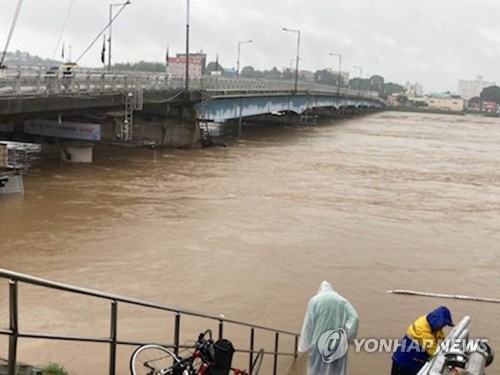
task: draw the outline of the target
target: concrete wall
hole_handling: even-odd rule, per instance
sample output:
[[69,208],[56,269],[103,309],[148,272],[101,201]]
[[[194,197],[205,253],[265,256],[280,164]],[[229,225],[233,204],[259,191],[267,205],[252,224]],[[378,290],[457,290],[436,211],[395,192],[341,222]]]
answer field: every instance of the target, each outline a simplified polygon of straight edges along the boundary
[[61,160],[67,163],[92,163],[93,159],[93,144],[85,147],[83,146],[76,147],[72,146],[66,146],[65,150],[61,150]]
[[5,144],[0,144],[0,168],[5,168],[7,165],[7,145]]
[[[134,122],[132,134],[133,142],[138,143],[155,143],[158,147],[175,148],[196,148],[201,146],[201,140],[199,126],[195,121],[180,120],[179,118],[153,119],[149,120],[134,118]],[[113,121],[109,121],[102,124],[101,129],[101,136],[103,141],[115,142],[119,140],[120,129],[122,118],[117,118]]]

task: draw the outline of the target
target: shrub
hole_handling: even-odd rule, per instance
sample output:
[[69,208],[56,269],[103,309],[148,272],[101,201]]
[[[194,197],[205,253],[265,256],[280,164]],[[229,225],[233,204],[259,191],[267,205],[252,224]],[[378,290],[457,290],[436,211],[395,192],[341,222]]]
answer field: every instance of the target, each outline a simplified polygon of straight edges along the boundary
[[67,371],[66,371],[62,365],[55,363],[48,363],[50,364],[41,367],[44,375],[68,375]]

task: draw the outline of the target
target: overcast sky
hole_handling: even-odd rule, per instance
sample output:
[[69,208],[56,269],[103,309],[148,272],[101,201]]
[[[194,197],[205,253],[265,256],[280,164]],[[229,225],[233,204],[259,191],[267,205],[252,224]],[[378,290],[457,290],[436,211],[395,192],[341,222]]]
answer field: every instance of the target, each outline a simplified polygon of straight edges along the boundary
[[[190,0],[190,52],[206,52],[209,61],[214,61],[218,52],[220,64],[226,67],[236,67],[238,42],[251,39],[254,43],[241,45],[241,68],[250,65],[259,70],[289,67],[296,54],[297,34],[282,31],[283,27],[301,30],[300,68],[314,71],[330,67],[337,70],[339,60],[328,53],[342,54],[342,70],[349,71],[352,77],[360,75],[356,65],[362,68],[364,77],[379,74],[387,80],[401,84],[418,82],[423,85],[424,92],[445,91],[456,91],[458,79],[474,80],[480,74],[485,81],[500,82],[500,1],[496,0],[228,0]],[[67,57],[70,44],[73,61],[81,55],[108,22],[110,3],[117,4],[121,1],[85,0],[24,0],[19,18],[8,51],[22,50],[46,58],[60,59],[63,39]],[[171,55],[185,52],[186,0],[131,0],[131,4],[126,7],[113,23],[112,36],[113,62],[164,61],[167,44]],[[0,47],[3,51],[18,0],[0,0]],[[102,38],[79,60],[79,65],[99,67],[102,43]],[[112,10],[115,14],[121,8],[115,5]]]

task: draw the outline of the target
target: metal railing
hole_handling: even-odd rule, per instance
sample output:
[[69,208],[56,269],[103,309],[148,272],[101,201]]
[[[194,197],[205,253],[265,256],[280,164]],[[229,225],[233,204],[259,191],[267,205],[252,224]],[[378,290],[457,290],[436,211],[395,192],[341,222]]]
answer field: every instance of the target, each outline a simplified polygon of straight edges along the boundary
[[[92,343],[109,344],[109,375],[116,375],[117,349],[118,345],[136,346],[149,343],[143,342],[120,340],[117,335],[118,319],[118,304],[125,304],[139,306],[163,311],[174,315],[173,343],[163,345],[172,348],[177,354],[180,348],[190,348],[180,343],[181,317],[185,315],[205,319],[209,321],[216,321],[218,325],[218,337],[222,339],[225,326],[229,324],[249,328],[249,349],[238,349],[237,352],[249,354],[249,368],[257,351],[255,347],[255,331],[264,331],[274,334],[274,350],[264,350],[264,355],[271,355],[273,359],[273,374],[277,374],[278,360],[279,356],[297,357],[298,343],[299,334],[292,332],[225,318],[226,317],[210,315],[195,311],[118,295],[69,285],[3,269],[0,269],[0,278],[8,279],[9,297],[9,328],[0,328],[0,335],[9,336],[8,349],[8,375],[15,375],[17,358],[18,341],[23,338],[49,340],[59,340]],[[19,283],[28,284],[50,289],[68,292],[107,301],[110,303],[110,333],[109,337],[62,335],[40,332],[26,332],[21,329],[19,322]],[[294,351],[279,351],[282,336],[293,340]]]
[[[45,96],[74,95],[85,95],[94,94],[101,95],[117,93],[132,90],[160,91],[165,90],[182,90],[185,86],[185,80],[181,77],[171,77],[164,73],[127,72],[123,71],[109,71],[75,68],[69,71],[59,70],[48,70],[44,67],[19,67],[15,68],[0,69],[0,97]],[[189,86],[191,91],[203,91],[209,96],[226,95],[240,95],[244,93],[263,94],[278,93],[295,94],[294,82],[288,80],[217,76],[190,77]],[[353,90],[298,80],[297,95],[304,92],[322,94],[369,98],[379,98],[376,92]]]

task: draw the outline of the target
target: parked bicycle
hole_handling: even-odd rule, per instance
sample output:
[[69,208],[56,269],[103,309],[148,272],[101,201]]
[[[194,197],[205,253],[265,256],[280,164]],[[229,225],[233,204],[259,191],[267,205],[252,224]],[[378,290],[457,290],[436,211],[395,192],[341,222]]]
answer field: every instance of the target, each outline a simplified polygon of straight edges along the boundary
[[246,375],[258,375],[263,360],[264,350],[260,349],[253,360],[249,371],[231,367],[234,349],[230,341],[223,339],[213,342],[211,329],[200,334],[194,346],[194,352],[185,357],[178,356],[170,349],[161,345],[153,344],[148,344],[140,346],[133,352],[130,362],[131,375]]

